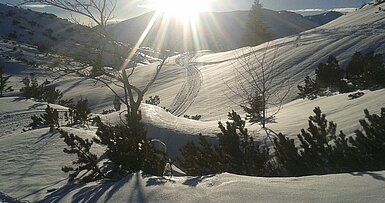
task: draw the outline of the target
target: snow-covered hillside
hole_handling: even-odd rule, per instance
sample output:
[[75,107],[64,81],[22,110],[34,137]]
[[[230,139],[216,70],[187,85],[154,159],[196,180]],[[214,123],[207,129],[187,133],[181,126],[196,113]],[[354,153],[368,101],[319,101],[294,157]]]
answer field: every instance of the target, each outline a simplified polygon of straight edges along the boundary
[[[0,38],[6,40],[22,43],[26,43],[37,48],[40,52],[53,52],[79,59],[90,58],[95,54],[96,50],[101,43],[98,39],[97,35],[94,29],[97,29],[71,22],[67,19],[63,19],[59,18],[53,14],[46,13],[42,13],[19,7],[6,5],[0,3]],[[110,55],[106,55],[103,59],[106,64],[114,64],[116,60],[112,53]],[[121,48],[124,49],[130,49],[126,46]]]
[[[240,100],[229,91],[226,82],[236,80],[235,70],[240,68],[239,57],[260,57],[266,52],[268,60],[275,57],[276,62],[274,66],[278,71],[276,84],[288,81],[292,88],[287,100],[269,127],[294,138],[301,128],[307,127],[307,120],[315,106],[320,106],[329,119],[338,123],[338,130],[342,130],[349,135],[359,127],[358,120],[364,117],[363,109],[368,108],[371,113],[377,113],[385,104],[385,90],[364,91],[365,95],[357,99],[349,100],[347,94],[341,94],[310,100],[294,99],[296,95],[296,85],[308,75],[313,75],[316,67],[330,55],[334,55],[344,67],[355,51],[385,53],[385,12],[379,10],[380,5],[373,5],[343,16],[321,27],[254,47],[247,47],[220,53],[204,52],[184,54],[169,58],[158,78],[146,96],[159,95],[161,99],[160,105],[170,109],[171,113],[165,111],[161,108],[143,104],[142,109],[143,119],[148,129],[149,137],[157,138],[165,142],[171,157],[177,156],[181,145],[192,139],[199,133],[210,136],[218,132],[217,121],[227,121],[227,111],[234,109],[241,113],[241,109],[236,102]],[[23,200],[49,202],[230,202],[238,201],[257,202],[385,202],[384,187],[385,171],[288,178],[267,178],[240,176],[226,173],[200,177],[177,176],[168,181],[162,178],[135,173],[117,182],[106,181],[81,184],[66,185],[67,177],[60,169],[74,159],[62,152],[64,144],[57,133],[50,133],[48,127],[25,132],[21,130],[30,122],[30,116],[44,110],[46,103],[25,99],[13,92],[0,99],[0,201]],[[20,86],[20,79],[32,72],[36,72],[41,79],[51,76],[52,72],[44,71],[47,66],[33,67],[31,63],[48,61],[58,56],[39,52],[37,47],[7,40],[0,42],[0,62],[6,65],[6,73],[12,75],[11,82],[17,91]],[[88,98],[94,115],[112,108],[113,94],[105,86],[69,75],[54,81],[54,85],[64,92],[65,98]],[[139,66],[132,77],[132,83],[142,88],[156,68],[155,64]],[[89,138],[95,136],[96,127],[64,128],[78,135]],[[119,119],[119,112],[101,116],[105,122],[116,123]],[[256,138],[265,138],[257,124],[247,126]],[[195,121],[175,116],[183,116],[185,114],[193,115],[202,114],[202,121]],[[65,107],[53,106],[61,111],[66,111]]]
[[52,14],[36,12],[28,9],[24,9],[17,7],[9,6],[4,4],[0,4],[0,37],[42,47],[49,48],[56,50],[68,51],[70,45],[77,43],[85,42],[89,37],[89,28],[72,23],[65,19],[61,19]]
[[[378,6],[370,6],[349,14],[345,15],[326,25],[292,36],[280,39],[254,47],[247,47],[227,52],[199,54],[192,59],[193,66],[177,67],[170,58],[169,67],[163,70],[174,73],[171,77],[181,78],[175,74],[192,73],[185,75],[185,81],[171,80],[173,85],[167,85],[166,79],[169,74],[165,75],[165,81],[162,76],[150,91],[148,95],[159,95],[162,99],[162,105],[170,109],[176,109],[175,105],[183,104],[185,108],[182,113],[191,115],[200,114],[203,120],[218,120],[227,118],[225,113],[234,109],[241,112],[240,107],[233,103],[240,100],[229,91],[226,84],[230,84],[235,79],[236,71],[241,68],[238,57],[248,57],[249,52],[251,57],[262,57],[264,52],[270,53],[267,57],[270,61],[276,55],[274,68],[277,69],[276,84],[284,82],[292,86],[287,102],[297,97],[297,86],[307,75],[314,76],[314,70],[321,62],[325,62],[328,56],[333,55],[339,60],[341,67],[345,67],[353,54],[358,51],[365,53],[372,51],[379,54],[385,54],[385,12],[378,12]],[[180,97],[176,97],[170,92],[177,92],[187,98],[180,102]],[[187,94],[189,86],[194,86],[194,92]],[[143,75],[146,73],[137,73]]]
[[[133,174],[117,182],[108,181],[85,184],[65,185],[67,180],[65,174],[60,171],[61,167],[69,163],[74,158],[62,153],[65,146],[58,133],[50,133],[48,128],[30,131],[22,133],[21,128],[28,124],[29,118],[32,114],[43,111],[45,104],[15,97],[0,98],[2,106],[0,128],[9,130],[2,133],[0,140],[0,176],[4,184],[0,184],[0,191],[19,200],[54,202],[90,201],[95,202],[115,201],[120,202],[130,201],[139,202],[189,202],[204,201],[215,202],[232,201],[241,199],[246,202],[296,202],[300,201],[325,202],[360,202],[364,201],[377,202],[385,201],[383,183],[385,179],[385,172],[371,172],[290,178],[261,178],[223,174],[200,177],[174,177],[171,182],[159,177]],[[290,133],[297,133],[298,128],[306,126],[307,116],[315,104],[324,107],[325,112],[335,121],[343,121],[344,127],[357,126],[356,118],[363,118],[362,108],[370,108],[374,113],[377,107],[384,99],[384,90],[374,92],[369,92],[360,100],[346,102],[346,95],[339,95],[331,97],[318,99],[314,103],[310,101],[297,101],[287,104],[278,116],[277,124],[272,126],[273,130],[281,125],[283,131]],[[160,139],[166,143],[170,154],[176,154],[178,146],[194,138],[190,134],[196,133],[202,130],[214,130],[215,122],[203,122],[174,117],[160,108],[149,105],[144,105],[141,112],[145,115],[144,121],[150,124],[149,133],[152,137]],[[94,137],[95,127],[90,129],[63,128],[82,137]],[[107,121],[114,122],[119,119],[116,113],[103,118]],[[349,117],[345,118],[348,110]]]

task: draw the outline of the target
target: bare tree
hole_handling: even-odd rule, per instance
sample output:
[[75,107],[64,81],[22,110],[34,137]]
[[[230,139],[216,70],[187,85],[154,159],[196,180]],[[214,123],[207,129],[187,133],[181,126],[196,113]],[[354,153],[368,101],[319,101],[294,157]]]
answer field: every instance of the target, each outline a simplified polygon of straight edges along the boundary
[[117,0],[23,0],[22,4],[34,3],[38,3],[47,5],[62,9],[68,11],[79,14],[88,18],[94,23],[99,26],[106,26],[108,22],[114,18],[114,14],[117,3]]
[[[129,79],[134,73],[136,64],[135,57],[137,53],[138,47],[128,47],[114,40],[107,29],[107,23],[114,18],[114,14],[118,0],[24,0],[22,4],[37,3],[48,5],[78,14],[87,17],[98,26],[94,29],[98,38],[93,39],[92,47],[88,50],[93,53],[91,58],[86,58],[76,65],[70,60],[61,60],[61,65],[59,70],[66,74],[74,73],[83,77],[97,81],[102,83],[108,87],[114,95],[118,97],[123,104],[127,107],[128,115],[134,118],[138,118],[139,108],[145,94],[156,79],[167,59],[167,56],[161,56],[161,62],[157,67],[154,74],[147,83],[144,88],[140,89],[131,83]],[[111,55],[111,53],[118,63],[111,64],[107,64],[103,59],[107,54]],[[115,88],[123,88],[124,97],[120,97]],[[107,65],[116,67],[113,71],[106,71],[103,67]],[[88,67],[92,67],[91,71]]]
[[[260,122],[263,128],[265,128],[268,121],[272,119],[279,111],[290,90],[291,85],[288,79],[280,78],[280,70],[276,66],[276,62],[278,49],[269,47],[268,42],[262,50],[253,50],[256,48],[250,48],[237,55],[236,58],[237,64],[233,63],[235,70],[235,76],[234,80],[230,82],[226,82],[226,84],[230,90],[236,97],[240,98],[240,104],[237,102],[244,110],[252,122]],[[268,113],[267,109],[271,107],[276,107],[277,111]]]

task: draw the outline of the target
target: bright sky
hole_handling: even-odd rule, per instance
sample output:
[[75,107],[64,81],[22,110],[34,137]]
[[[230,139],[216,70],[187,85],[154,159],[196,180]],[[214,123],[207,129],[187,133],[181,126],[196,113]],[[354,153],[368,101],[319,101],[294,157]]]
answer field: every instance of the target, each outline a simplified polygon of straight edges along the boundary
[[[361,6],[364,2],[368,2],[371,0],[262,0],[263,6],[266,8],[274,10],[303,10],[308,9],[312,10],[319,11],[327,10],[337,8],[356,8]],[[118,20],[125,19],[145,13],[150,11],[149,6],[153,2],[158,0],[118,0],[119,4],[116,18]],[[251,6],[254,0],[206,0],[210,2],[212,11],[220,11],[243,10],[248,10]],[[31,8],[39,11],[56,13],[55,14],[64,18],[66,14],[59,10],[47,7],[31,7]],[[0,0],[0,3],[9,2],[7,3],[17,4],[21,0]]]

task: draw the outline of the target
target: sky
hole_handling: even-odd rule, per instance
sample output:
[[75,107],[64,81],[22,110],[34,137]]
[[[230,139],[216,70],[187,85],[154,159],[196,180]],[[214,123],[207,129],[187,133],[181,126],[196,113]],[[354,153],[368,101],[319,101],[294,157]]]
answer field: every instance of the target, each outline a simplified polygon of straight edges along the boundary
[[[268,9],[277,10],[283,10],[300,11],[301,14],[305,14],[319,13],[323,11],[336,9],[337,8],[341,10],[341,8],[356,8],[361,6],[364,2],[368,2],[371,0],[261,0],[264,7]],[[157,1],[155,0],[119,0],[116,18],[117,21],[133,17],[151,11],[148,7],[150,1]],[[211,2],[212,11],[223,11],[244,10],[248,10],[251,6],[254,0],[207,0]],[[53,13],[61,17],[65,17],[69,15],[68,13],[57,9],[37,5],[29,7],[31,9],[43,12],[48,12]],[[21,0],[0,0],[0,3],[5,3],[18,4]]]

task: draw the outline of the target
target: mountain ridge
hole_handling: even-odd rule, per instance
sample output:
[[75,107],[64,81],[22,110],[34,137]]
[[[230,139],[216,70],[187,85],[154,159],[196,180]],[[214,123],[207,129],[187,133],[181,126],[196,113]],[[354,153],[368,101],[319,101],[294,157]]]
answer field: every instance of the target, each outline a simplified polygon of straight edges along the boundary
[[[250,11],[232,11],[230,12],[209,12],[201,13],[197,19],[197,30],[192,30],[195,28],[187,28],[180,22],[176,19],[168,19],[162,16],[154,23],[154,27],[151,29],[150,34],[143,42],[143,46],[151,47],[157,49],[168,49],[180,51],[187,51],[205,49],[217,51],[222,51],[234,49],[243,46],[242,39]],[[274,39],[292,35],[319,26],[317,24],[296,13],[285,11],[275,11],[264,9],[263,14],[266,25],[272,34]],[[112,34],[119,41],[126,42],[132,44],[138,41],[143,32],[150,21],[155,12],[150,12],[109,26]],[[169,36],[164,41],[164,47],[156,43],[160,38],[159,32],[166,32],[163,35]],[[206,39],[206,44],[195,45],[193,38]],[[188,44],[186,48],[182,45],[175,45],[175,41],[182,41]],[[165,26],[162,20],[167,21],[169,26]]]

